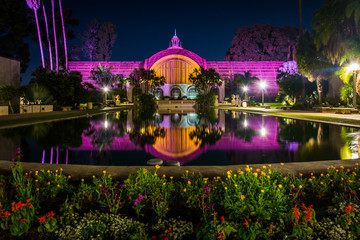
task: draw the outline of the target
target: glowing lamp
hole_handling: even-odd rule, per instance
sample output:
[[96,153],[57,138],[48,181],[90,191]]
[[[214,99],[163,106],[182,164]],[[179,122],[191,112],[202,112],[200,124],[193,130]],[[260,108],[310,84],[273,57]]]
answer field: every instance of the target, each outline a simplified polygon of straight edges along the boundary
[[243,89],[244,92],[247,92],[248,91],[248,87],[246,86],[244,86]]
[[262,137],[266,136],[266,128],[264,127],[262,127],[260,131],[260,133]]
[[359,64],[355,63],[353,63],[351,64],[347,67],[348,72],[349,71],[355,71],[360,69],[360,68]]
[[104,92],[108,92],[109,90],[109,88],[108,87],[104,87],[103,90]]
[[265,89],[267,85],[266,86],[266,82],[261,82],[260,84],[260,88],[264,90]]

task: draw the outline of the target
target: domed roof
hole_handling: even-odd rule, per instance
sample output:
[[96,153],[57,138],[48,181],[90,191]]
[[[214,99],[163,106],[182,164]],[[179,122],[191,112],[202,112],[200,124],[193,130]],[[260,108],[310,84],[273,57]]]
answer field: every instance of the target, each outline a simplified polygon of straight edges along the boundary
[[200,66],[204,66],[205,59],[203,59],[198,55],[188,50],[182,48],[181,43],[179,38],[176,34],[176,30],[175,29],[175,33],[171,40],[170,44],[168,49],[163,50],[155,54],[148,59],[146,59],[146,68],[149,69],[160,59],[166,56],[171,55],[182,55],[188,57],[194,61]]

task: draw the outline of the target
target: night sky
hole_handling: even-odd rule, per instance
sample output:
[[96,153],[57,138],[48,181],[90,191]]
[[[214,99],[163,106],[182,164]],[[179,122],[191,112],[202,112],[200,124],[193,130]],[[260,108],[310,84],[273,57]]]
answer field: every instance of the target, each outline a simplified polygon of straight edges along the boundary
[[[80,25],[75,28],[76,38],[68,43],[68,45],[81,45],[79,36],[94,17],[101,23],[106,22],[115,22],[117,36],[111,60],[116,61],[127,60],[142,61],[159,51],[167,48],[176,28],[183,47],[208,60],[223,60],[227,51],[238,28],[246,25],[251,26],[257,24],[270,24],[276,26],[283,26],[287,25],[299,27],[299,17],[298,0],[265,0],[231,1],[227,0],[209,1],[191,1],[183,0],[169,1],[109,0],[62,0],[63,8],[72,8],[74,17],[80,20]],[[303,0],[303,19],[304,29],[311,29],[311,17],[313,12],[322,6],[322,0]],[[30,46],[31,60],[29,68],[23,76],[22,84],[27,84],[30,79],[30,73],[41,64],[38,44],[32,42]]]

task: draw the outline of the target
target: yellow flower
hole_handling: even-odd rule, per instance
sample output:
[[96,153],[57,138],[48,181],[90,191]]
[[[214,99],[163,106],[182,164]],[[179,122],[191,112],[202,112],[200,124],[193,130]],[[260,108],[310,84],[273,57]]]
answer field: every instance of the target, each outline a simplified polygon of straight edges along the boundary
[[301,173],[299,173],[299,176],[302,177],[304,175]]
[[258,173],[257,174],[256,172],[252,174],[256,177],[258,176]]
[[241,200],[244,200],[245,198],[245,196],[244,195],[240,195]]
[[284,177],[283,179],[286,180],[288,178]]
[[234,186],[237,187],[239,185],[235,184]]
[[182,190],[184,191],[185,192],[186,192],[186,188]]
[[285,165],[283,164],[285,163],[280,163],[281,166]]
[[44,172],[44,169],[39,170],[42,172]]
[[208,181],[204,181],[205,185],[207,182]]
[[47,185],[50,185],[50,182],[48,182]]
[[354,181],[350,180],[348,181],[351,183]]
[[38,171],[35,171],[35,175],[38,175]]
[[50,173],[50,170],[47,170],[47,173]]
[[190,171],[186,170],[186,174],[187,173]]
[[157,176],[157,173],[154,173],[154,176]]
[[264,193],[264,190],[261,190],[261,193]]
[[293,188],[295,188],[295,185],[293,184],[289,185]]
[[313,180],[310,178],[307,180],[311,182]]
[[167,176],[164,174],[161,176],[164,178]]
[[94,178],[95,178],[94,174],[93,177]]
[[36,179],[35,182],[38,182],[38,179]]
[[81,179],[82,182],[84,182],[84,179]]
[[173,176],[170,176],[170,179],[173,179]]
[[225,190],[227,190],[227,187],[224,187]]
[[268,167],[271,167],[271,164],[268,164]]
[[158,169],[161,167],[158,165],[156,165],[155,168]]
[[106,174],[106,170],[105,171],[104,169],[103,174]]
[[143,169],[143,173],[146,174],[147,173],[147,169]]
[[60,171],[63,171],[62,167],[61,169],[60,167]]
[[323,183],[324,182],[320,182],[321,186]]
[[102,184],[99,184],[99,187],[102,187]]
[[163,185],[167,184],[165,183],[164,181]]
[[258,172],[262,171],[258,168],[255,170]]
[[266,169],[267,168],[264,164],[263,167],[263,169]]
[[356,176],[357,174],[355,172],[351,172],[354,173],[352,174]]
[[108,178],[111,178],[111,175],[109,173]]
[[284,187],[280,184],[277,186],[280,188]]
[[341,169],[344,169],[344,166],[340,166]]
[[27,174],[29,173],[25,173],[25,176],[29,175]]
[[39,191],[39,188],[36,188],[36,191]]
[[355,163],[356,166],[360,165],[358,164],[360,163]]
[[324,177],[323,176],[325,175],[321,173],[320,176]]
[[299,189],[303,188],[302,187],[302,185],[299,185]]
[[57,173],[58,171],[59,170],[54,171]]
[[60,187],[59,183],[57,186],[58,187]]
[[313,176],[313,173],[309,174],[312,176]]
[[68,178],[70,179],[71,177],[69,174]]

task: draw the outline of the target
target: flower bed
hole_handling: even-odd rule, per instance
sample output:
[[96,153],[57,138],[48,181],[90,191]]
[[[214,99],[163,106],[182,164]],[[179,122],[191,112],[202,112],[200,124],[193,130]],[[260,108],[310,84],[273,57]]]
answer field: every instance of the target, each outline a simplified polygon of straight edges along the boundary
[[113,180],[105,170],[100,178],[95,176],[91,179],[83,179],[79,182],[71,181],[71,176],[66,176],[61,169],[54,171],[36,170],[24,173],[20,161],[22,153],[18,150],[15,158],[11,176],[0,176],[0,223],[4,239],[48,239],[52,238],[63,239],[285,239],[360,239],[360,211],[359,206],[360,172],[356,164],[352,169],[332,168],[317,176],[311,174],[305,177],[301,174],[295,177],[285,176],[271,170],[271,165],[265,165],[260,169],[253,169],[248,166],[235,172],[229,170],[226,175],[209,179],[197,174],[185,171],[179,180],[169,176],[157,176],[158,165],[154,172],[142,169],[122,182]]

